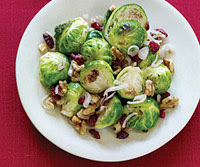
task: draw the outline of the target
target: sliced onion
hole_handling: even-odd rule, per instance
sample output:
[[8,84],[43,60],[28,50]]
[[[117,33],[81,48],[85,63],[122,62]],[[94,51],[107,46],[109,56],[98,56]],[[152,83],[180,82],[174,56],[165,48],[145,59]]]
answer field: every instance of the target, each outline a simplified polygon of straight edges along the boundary
[[106,101],[110,99],[114,96],[116,92],[113,92],[112,94],[107,97],[106,96],[101,99],[100,103],[101,105]]
[[73,66],[72,67],[73,62],[74,62],[76,61],[72,60],[68,71],[68,76],[72,77],[70,76],[72,76],[74,71]]
[[99,110],[99,111],[103,111],[109,107],[107,106],[101,106]]
[[58,70],[60,71],[64,69],[65,68],[66,58],[62,58],[61,57],[60,62],[58,66]]
[[143,60],[146,59],[147,55],[148,57],[149,51],[149,47],[145,46],[147,47],[143,47],[143,48],[139,50],[138,55],[139,58]]
[[58,84],[55,88],[55,94],[58,94],[59,89],[59,85]]
[[128,83],[123,83],[122,85],[118,86],[114,86],[109,88],[104,92],[104,96],[108,96],[108,93],[111,92],[123,89],[128,87]]
[[149,45],[150,41],[148,40],[144,42],[145,45]]
[[[128,56],[129,54],[132,58],[133,57],[137,55],[139,51],[139,47],[135,45],[133,45],[129,47],[128,50]],[[132,51],[130,50],[135,49]]]
[[145,101],[147,96],[144,94],[136,96],[135,97],[133,100],[134,101],[128,101],[127,104],[137,104],[141,103]]
[[125,128],[127,123],[130,118],[137,115],[137,113],[131,113],[131,114],[127,116],[122,125],[122,128]]
[[161,95],[159,93],[157,96],[157,102],[160,103],[161,101]]
[[55,110],[46,105],[46,102],[47,98],[48,98],[52,95],[49,94],[43,98],[42,101],[41,105],[45,110],[50,111]]
[[175,53],[175,49],[173,45],[169,44],[166,44],[162,46],[160,50],[161,57],[164,58],[171,58]]
[[125,59],[128,63],[128,65],[130,65],[132,60],[131,59],[128,55],[125,55]]
[[156,61],[158,60],[158,54],[157,52],[156,57],[154,61],[151,65],[152,67],[156,67],[160,65],[163,61],[163,60]]
[[162,44],[162,40],[157,40],[153,38],[151,34],[152,32],[150,29],[148,32],[147,30],[148,38],[150,41],[153,41],[157,43],[160,45],[161,42]]
[[91,96],[87,91],[85,94],[85,99],[83,103],[83,107],[85,108],[89,107],[88,106],[91,101]]
[[114,83],[116,85],[122,85],[124,83],[118,80],[115,80]]

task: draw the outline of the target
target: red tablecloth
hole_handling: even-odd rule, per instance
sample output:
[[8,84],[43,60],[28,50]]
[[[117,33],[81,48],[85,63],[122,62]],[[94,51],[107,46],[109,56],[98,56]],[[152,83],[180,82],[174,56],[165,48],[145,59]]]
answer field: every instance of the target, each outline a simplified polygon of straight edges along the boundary
[[[23,109],[18,96],[15,78],[15,62],[18,45],[25,29],[28,24],[34,16],[49,0],[0,0],[0,34],[1,44],[0,71],[0,141],[0,167],[14,166],[19,167],[59,167],[66,166],[70,167],[74,166],[89,167],[111,166],[122,167],[130,166],[139,167],[162,167],[166,166],[171,167],[200,167],[200,134],[199,130],[200,126],[200,106],[199,104],[192,118],[185,128],[173,139],[168,143],[158,150],[150,154],[143,157],[128,161],[119,163],[104,163],[87,160],[74,156],[61,150],[45,139],[34,127],[29,120]],[[173,5],[185,16],[193,28],[199,40],[200,40],[200,0],[167,0]]]

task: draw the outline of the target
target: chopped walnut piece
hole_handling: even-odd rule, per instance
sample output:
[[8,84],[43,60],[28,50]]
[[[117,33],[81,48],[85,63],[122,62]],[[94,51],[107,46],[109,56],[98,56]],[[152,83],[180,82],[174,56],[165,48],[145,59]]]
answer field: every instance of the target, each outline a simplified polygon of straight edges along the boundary
[[122,128],[120,122],[119,120],[118,122],[111,127],[114,129],[114,133],[116,134],[122,130]]
[[75,114],[72,118],[72,122],[75,124],[81,124],[81,121]]
[[116,70],[112,73],[115,75],[118,75],[116,74],[120,73],[121,69],[122,70],[121,66],[112,65],[114,66],[112,67]]
[[86,108],[82,109],[82,114],[86,116],[91,115],[95,113],[96,105],[97,104],[94,104],[90,105]]
[[112,13],[117,7],[115,5],[111,5],[109,9]]
[[68,85],[66,80],[62,81],[59,81],[59,84],[58,95],[63,96],[67,93],[67,87]]
[[72,82],[78,82],[79,80],[80,73],[76,71],[74,71],[72,77],[71,78]]
[[44,54],[48,52],[48,48],[46,43],[44,42],[40,44],[38,48],[42,55],[43,54]]
[[78,72],[81,71],[84,66],[84,65],[79,66],[77,62],[75,61],[73,61],[72,64],[73,69]]
[[98,103],[100,99],[98,95],[94,94],[91,94],[91,102],[89,103],[94,104]]
[[178,105],[179,101],[179,98],[175,97],[168,96],[168,97],[162,100],[160,104],[161,105],[159,105],[161,110],[164,109],[170,108],[174,108]]
[[148,96],[154,96],[155,90],[155,88],[153,82],[151,80],[147,80],[145,86],[144,94],[146,94]]
[[55,102],[57,106],[60,106],[64,104],[65,102],[63,97],[59,98],[61,99],[54,99]]
[[118,47],[113,46],[110,51],[112,56],[113,56],[113,60],[116,60],[118,58],[120,61],[125,59],[125,56],[116,48]]
[[87,124],[85,120],[84,120],[80,123],[82,124],[76,125],[74,126],[77,131],[82,135],[86,134],[87,130]]
[[173,61],[172,59],[164,59],[164,61],[163,59],[164,63],[168,68],[173,75],[175,71]]

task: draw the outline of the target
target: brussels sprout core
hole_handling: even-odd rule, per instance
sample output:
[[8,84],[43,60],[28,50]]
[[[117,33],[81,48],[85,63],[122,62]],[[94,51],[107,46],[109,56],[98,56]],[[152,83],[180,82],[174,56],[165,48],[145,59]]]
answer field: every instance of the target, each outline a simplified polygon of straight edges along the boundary
[[88,92],[95,93],[99,93],[103,91],[109,87],[112,86],[114,81],[113,72],[109,64],[104,61],[100,60],[96,60],[96,61],[89,62],[81,71],[80,76],[80,81],[82,85]]
[[128,83],[129,86],[126,88],[119,90],[118,89],[118,93],[122,96],[121,97],[128,99],[132,99],[137,95],[142,94],[144,89],[144,82],[143,73],[140,69],[139,67],[135,67],[129,66],[125,68],[124,68],[118,75],[116,79],[117,80],[123,83]]

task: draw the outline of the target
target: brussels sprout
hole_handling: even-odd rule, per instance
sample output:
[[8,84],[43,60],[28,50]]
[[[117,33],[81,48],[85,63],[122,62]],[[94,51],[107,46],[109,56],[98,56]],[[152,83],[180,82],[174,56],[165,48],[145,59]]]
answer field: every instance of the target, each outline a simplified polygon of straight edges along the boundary
[[81,70],[80,75],[80,81],[82,85],[88,92],[95,93],[99,93],[112,86],[114,81],[113,72],[109,64],[102,60],[95,60],[97,61],[92,61],[90,62]]
[[116,123],[120,118],[122,116],[123,110],[122,104],[118,97],[116,96],[115,96],[109,101],[108,106],[108,107],[105,112],[102,112],[98,118],[96,123],[95,128],[101,129],[112,125]]
[[141,103],[137,104],[125,105],[123,109],[125,114],[137,113],[138,114],[134,116],[129,119],[128,122],[129,127],[130,127],[137,130],[147,130],[155,126],[158,120],[160,112],[159,107],[157,101],[150,97],[147,97],[145,101]]
[[86,64],[91,61],[96,60],[103,60],[110,64],[112,63],[112,57],[110,51],[111,48],[109,44],[103,39],[100,39],[95,38],[91,39],[85,42],[82,48],[81,53],[82,54],[84,59],[86,62]]
[[142,69],[146,68],[152,64],[156,57],[156,54],[158,54],[158,62],[160,58],[160,53],[158,52],[154,54],[152,52],[150,48],[149,50],[149,54],[146,59],[143,60],[137,65]]
[[103,38],[102,32],[97,30],[91,30],[93,31],[89,31],[87,35],[87,40],[89,40],[95,38]]
[[[68,77],[68,70],[70,65],[69,62],[68,58],[64,55],[58,52],[48,52],[40,58],[40,80],[43,86],[49,88],[53,85],[57,83],[60,80],[66,80]],[[66,60],[64,67],[62,70],[59,70],[59,65],[61,65],[63,60]]]
[[67,93],[64,98],[66,105],[65,103],[62,107],[62,109],[61,113],[66,116],[71,117],[79,111],[83,106],[78,103],[80,97],[85,95],[86,91],[84,89],[81,85],[80,83],[75,83],[71,82],[68,86],[68,90]]
[[128,83],[128,87],[120,90],[118,90],[118,92],[120,95],[122,97],[126,99],[132,99],[137,95],[142,94],[144,90],[145,81],[143,77],[143,72],[139,69],[141,68],[137,67],[127,66],[129,67],[125,67],[117,76],[116,80],[117,80],[123,83]]
[[121,21],[116,24],[109,33],[109,41],[112,46],[116,46],[123,54],[127,54],[128,50],[129,47],[133,45],[138,45],[136,46],[141,47],[146,40],[147,36],[147,33],[143,26],[137,21],[135,20],[124,20],[126,21]]
[[58,49],[58,51],[62,53],[67,54],[72,53],[70,52],[76,53],[80,52],[81,48],[81,47],[86,40],[87,35],[87,31],[88,23],[81,18],[77,18],[77,19],[69,21],[65,24],[57,26],[55,29],[55,33],[56,45]]
[[157,94],[161,94],[166,92],[169,88],[172,81],[172,75],[168,68],[164,65],[162,64],[156,67],[149,67],[144,70],[144,76],[147,80],[151,80],[153,83],[155,87],[155,93]]
[[148,21],[147,15],[146,14],[142,7],[136,4],[128,4],[120,7],[115,10],[112,13],[108,10],[105,16],[104,25],[106,24],[105,28],[104,33],[105,38],[109,41],[109,32],[111,31],[115,24],[116,24],[121,21],[126,20],[136,20],[140,23],[145,27]]

